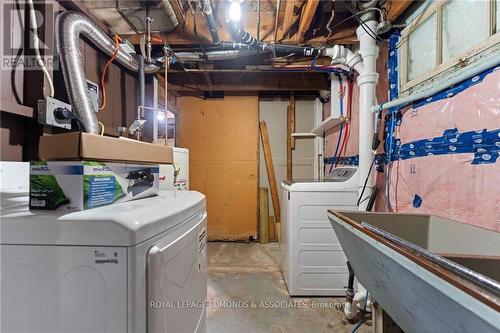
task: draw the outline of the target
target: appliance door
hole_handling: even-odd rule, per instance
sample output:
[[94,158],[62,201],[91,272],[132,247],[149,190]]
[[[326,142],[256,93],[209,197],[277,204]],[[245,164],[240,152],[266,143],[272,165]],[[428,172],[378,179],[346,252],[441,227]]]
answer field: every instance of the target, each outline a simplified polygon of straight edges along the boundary
[[194,220],[189,228],[172,239],[174,232],[170,233],[150,248],[147,257],[147,273],[148,317],[147,322],[148,332],[177,333],[184,333],[205,332],[205,326],[207,287],[206,242],[206,212],[200,220]]

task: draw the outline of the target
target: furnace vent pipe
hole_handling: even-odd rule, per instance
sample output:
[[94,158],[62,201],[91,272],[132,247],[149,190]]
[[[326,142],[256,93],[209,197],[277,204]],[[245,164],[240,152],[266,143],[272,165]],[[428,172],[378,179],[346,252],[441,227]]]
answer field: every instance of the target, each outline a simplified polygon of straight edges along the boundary
[[[288,56],[295,55],[293,56],[316,57],[320,57],[324,55],[324,50],[319,48],[296,46],[291,45],[273,44],[269,44],[260,42],[249,33],[237,25],[233,23],[231,26],[233,35],[238,41],[247,45],[251,48],[258,49],[265,52],[272,52],[276,56]],[[227,44],[230,46],[230,43]]]
[[[94,45],[109,56],[113,54],[115,50],[115,43],[111,38],[90,19],[86,16],[77,12],[71,11],[65,11],[57,16],[56,23],[56,41],[57,51],[60,56],[60,61],[67,90],[73,110],[83,121],[88,133],[98,134],[100,129],[96,115],[93,107],[91,101],[84,72],[83,59],[80,49],[80,36],[84,36]],[[119,49],[115,61],[132,71],[137,72],[139,68],[139,64],[135,57]],[[147,64],[145,67],[145,74],[154,73],[160,69],[157,65]]]

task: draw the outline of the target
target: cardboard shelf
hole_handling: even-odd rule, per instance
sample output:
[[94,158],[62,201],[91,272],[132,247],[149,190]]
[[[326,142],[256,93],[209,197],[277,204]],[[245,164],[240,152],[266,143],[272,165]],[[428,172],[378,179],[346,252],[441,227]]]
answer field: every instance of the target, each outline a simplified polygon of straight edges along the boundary
[[312,133],[318,136],[322,136],[325,132],[337,126],[345,121],[345,117],[332,117],[330,116],[324,120],[321,125],[318,126],[312,129]]

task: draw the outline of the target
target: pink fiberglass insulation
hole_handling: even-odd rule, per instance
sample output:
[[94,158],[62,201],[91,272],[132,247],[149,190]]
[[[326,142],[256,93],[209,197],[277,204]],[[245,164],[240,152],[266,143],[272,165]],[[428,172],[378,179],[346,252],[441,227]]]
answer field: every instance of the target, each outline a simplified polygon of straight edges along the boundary
[[[487,164],[472,164],[474,153],[459,153],[434,156],[425,156],[396,161],[392,163],[390,196],[393,210],[403,212],[429,213],[453,219],[500,232],[500,157],[496,162]],[[476,131],[485,129],[489,131],[500,128],[500,71],[498,69],[485,77],[482,82],[472,86],[452,97],[430,103],[414,109],[410,108],[403,113],[403,119],[397,134],[403,144],[419,140],[442,136],[444,131],[456,128],[459,132]],[[419,208],[414,207],[416,198],[422,198]]]

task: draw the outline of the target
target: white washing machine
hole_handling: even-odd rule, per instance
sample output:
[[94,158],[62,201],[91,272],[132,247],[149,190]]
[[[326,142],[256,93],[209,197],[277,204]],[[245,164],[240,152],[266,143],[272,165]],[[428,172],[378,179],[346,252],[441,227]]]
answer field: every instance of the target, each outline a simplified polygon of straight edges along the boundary
[[161,191],[159,196],[66,214],[55,212],[29,212],[26,193],[7,191],[2,193],[1,230],[1,332],[134,332],[163,332],[182,333],[205,332],[207,285],[205,196],[197,192]]
[[290,296],[344,296],[349,274],[344,253],[327,217],[327,209],[336,209],[353,210],[357,209],[358,191],[358,167],[345,166],[336,168],[326,181],[303,180],[282,182],[281,226],[282,271]]

